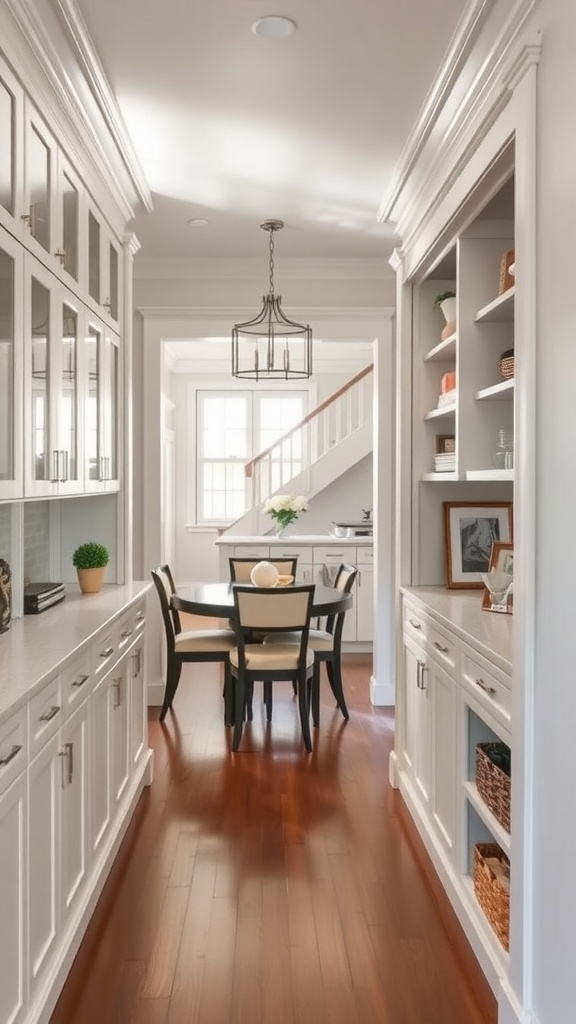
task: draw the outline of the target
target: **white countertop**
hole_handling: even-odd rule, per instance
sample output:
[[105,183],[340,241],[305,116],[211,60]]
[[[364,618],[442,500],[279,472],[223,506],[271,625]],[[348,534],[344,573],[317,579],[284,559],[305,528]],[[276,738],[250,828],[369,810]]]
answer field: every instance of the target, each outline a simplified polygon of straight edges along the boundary
[[467,590],[447,589],[443,587],[401,587],[403,595],[428,612],[465,642],[469,644],[509,675],[512,670],[512,631],[513,615],[495,613],[482,608],[482,589]]
[[290,534],[279,539],[274,535],[238,536],[229,535],[220,537],[215,540],[216,545],[244,545],[257,544],[275,546],[273,545],[334,546],[373,546],[373,536],[364,536],[348,538],[338,538],[331,534],[324,534],[308,535]]
[[27,615],[12,621],[8,630],[0,636],[0,721],[27,701],[50,674],[85,642],[105,628],[110,620],[151,588],[152,583],[135,581],[125,585],[104,587],[99,594],[84,594],[74,585],[67,586],[65,600],[37,615]]

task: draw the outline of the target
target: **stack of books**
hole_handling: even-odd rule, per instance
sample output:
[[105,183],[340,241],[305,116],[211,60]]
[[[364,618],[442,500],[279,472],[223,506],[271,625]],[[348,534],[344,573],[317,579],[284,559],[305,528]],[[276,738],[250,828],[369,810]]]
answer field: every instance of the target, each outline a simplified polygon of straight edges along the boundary
[[37,614],[62,601],[65,597],[65,585],[61,583],[47,582],[42,582],[38,583],[30,583],[24,587],[24,614]]
[[456,461],[455,452],[450,452],[446,453],[439,453],[434,455],[434,470],[439,473],[446,472],[453,472],[456,468]]

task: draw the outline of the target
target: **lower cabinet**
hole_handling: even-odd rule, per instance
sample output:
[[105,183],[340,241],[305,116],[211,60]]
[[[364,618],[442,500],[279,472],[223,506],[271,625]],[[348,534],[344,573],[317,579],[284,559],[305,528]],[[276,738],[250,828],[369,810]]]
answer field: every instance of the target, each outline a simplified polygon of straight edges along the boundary
[[92,894],[102,883],[139,793],[145,783],[150,759],[146,738],[144,599],[110,620],[66,661],[50,674],[47,681],[24,706],[0,723],[0,901],[2,924],[0,943],[0,1024],[32,1024],[45,1019],[45,1003],[56,996],[64,980],[62,972],[68,949],[88,923],[87,913]]
[[[480,795],[475,778],[476,744],[505,742],[511,749],[510,698],[510,675],[490,661],[489,652],[474,648],[474,634],[466,635],[460,619],[458,634],[434,615],[434,606],[429,610],[403,596],[402,660],[398,692],[395,751],[392,762],[392,779],[398,784],[472,945],[494,991],[506,972],[507,954],[476,897],[474,886],[474,845],[496,843],[506,857],[510,856],[510,836]],[[478,613],[469,597],[472,625],[478,629]],[[492,622],[480,610],[480,626],[488,630]],[[496,623],[502,634],[507,624]]]

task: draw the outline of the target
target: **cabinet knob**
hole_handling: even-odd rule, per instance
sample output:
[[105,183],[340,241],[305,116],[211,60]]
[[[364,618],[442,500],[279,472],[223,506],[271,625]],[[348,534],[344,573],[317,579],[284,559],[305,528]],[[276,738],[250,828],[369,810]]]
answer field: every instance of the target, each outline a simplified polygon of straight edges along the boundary
[[416,620],[410,618],[409,621],[411,625],[414,629],[420,630],[422,628],[421,623],[420,623]]

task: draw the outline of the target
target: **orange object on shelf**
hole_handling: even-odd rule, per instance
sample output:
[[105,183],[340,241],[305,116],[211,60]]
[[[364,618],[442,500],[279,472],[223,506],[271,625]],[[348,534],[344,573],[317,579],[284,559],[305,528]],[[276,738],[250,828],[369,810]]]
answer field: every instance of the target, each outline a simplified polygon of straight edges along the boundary
[[446,393],[452,391],[456,388],[456,371],[450,371],[443,374],[441,381],[441,393]]

